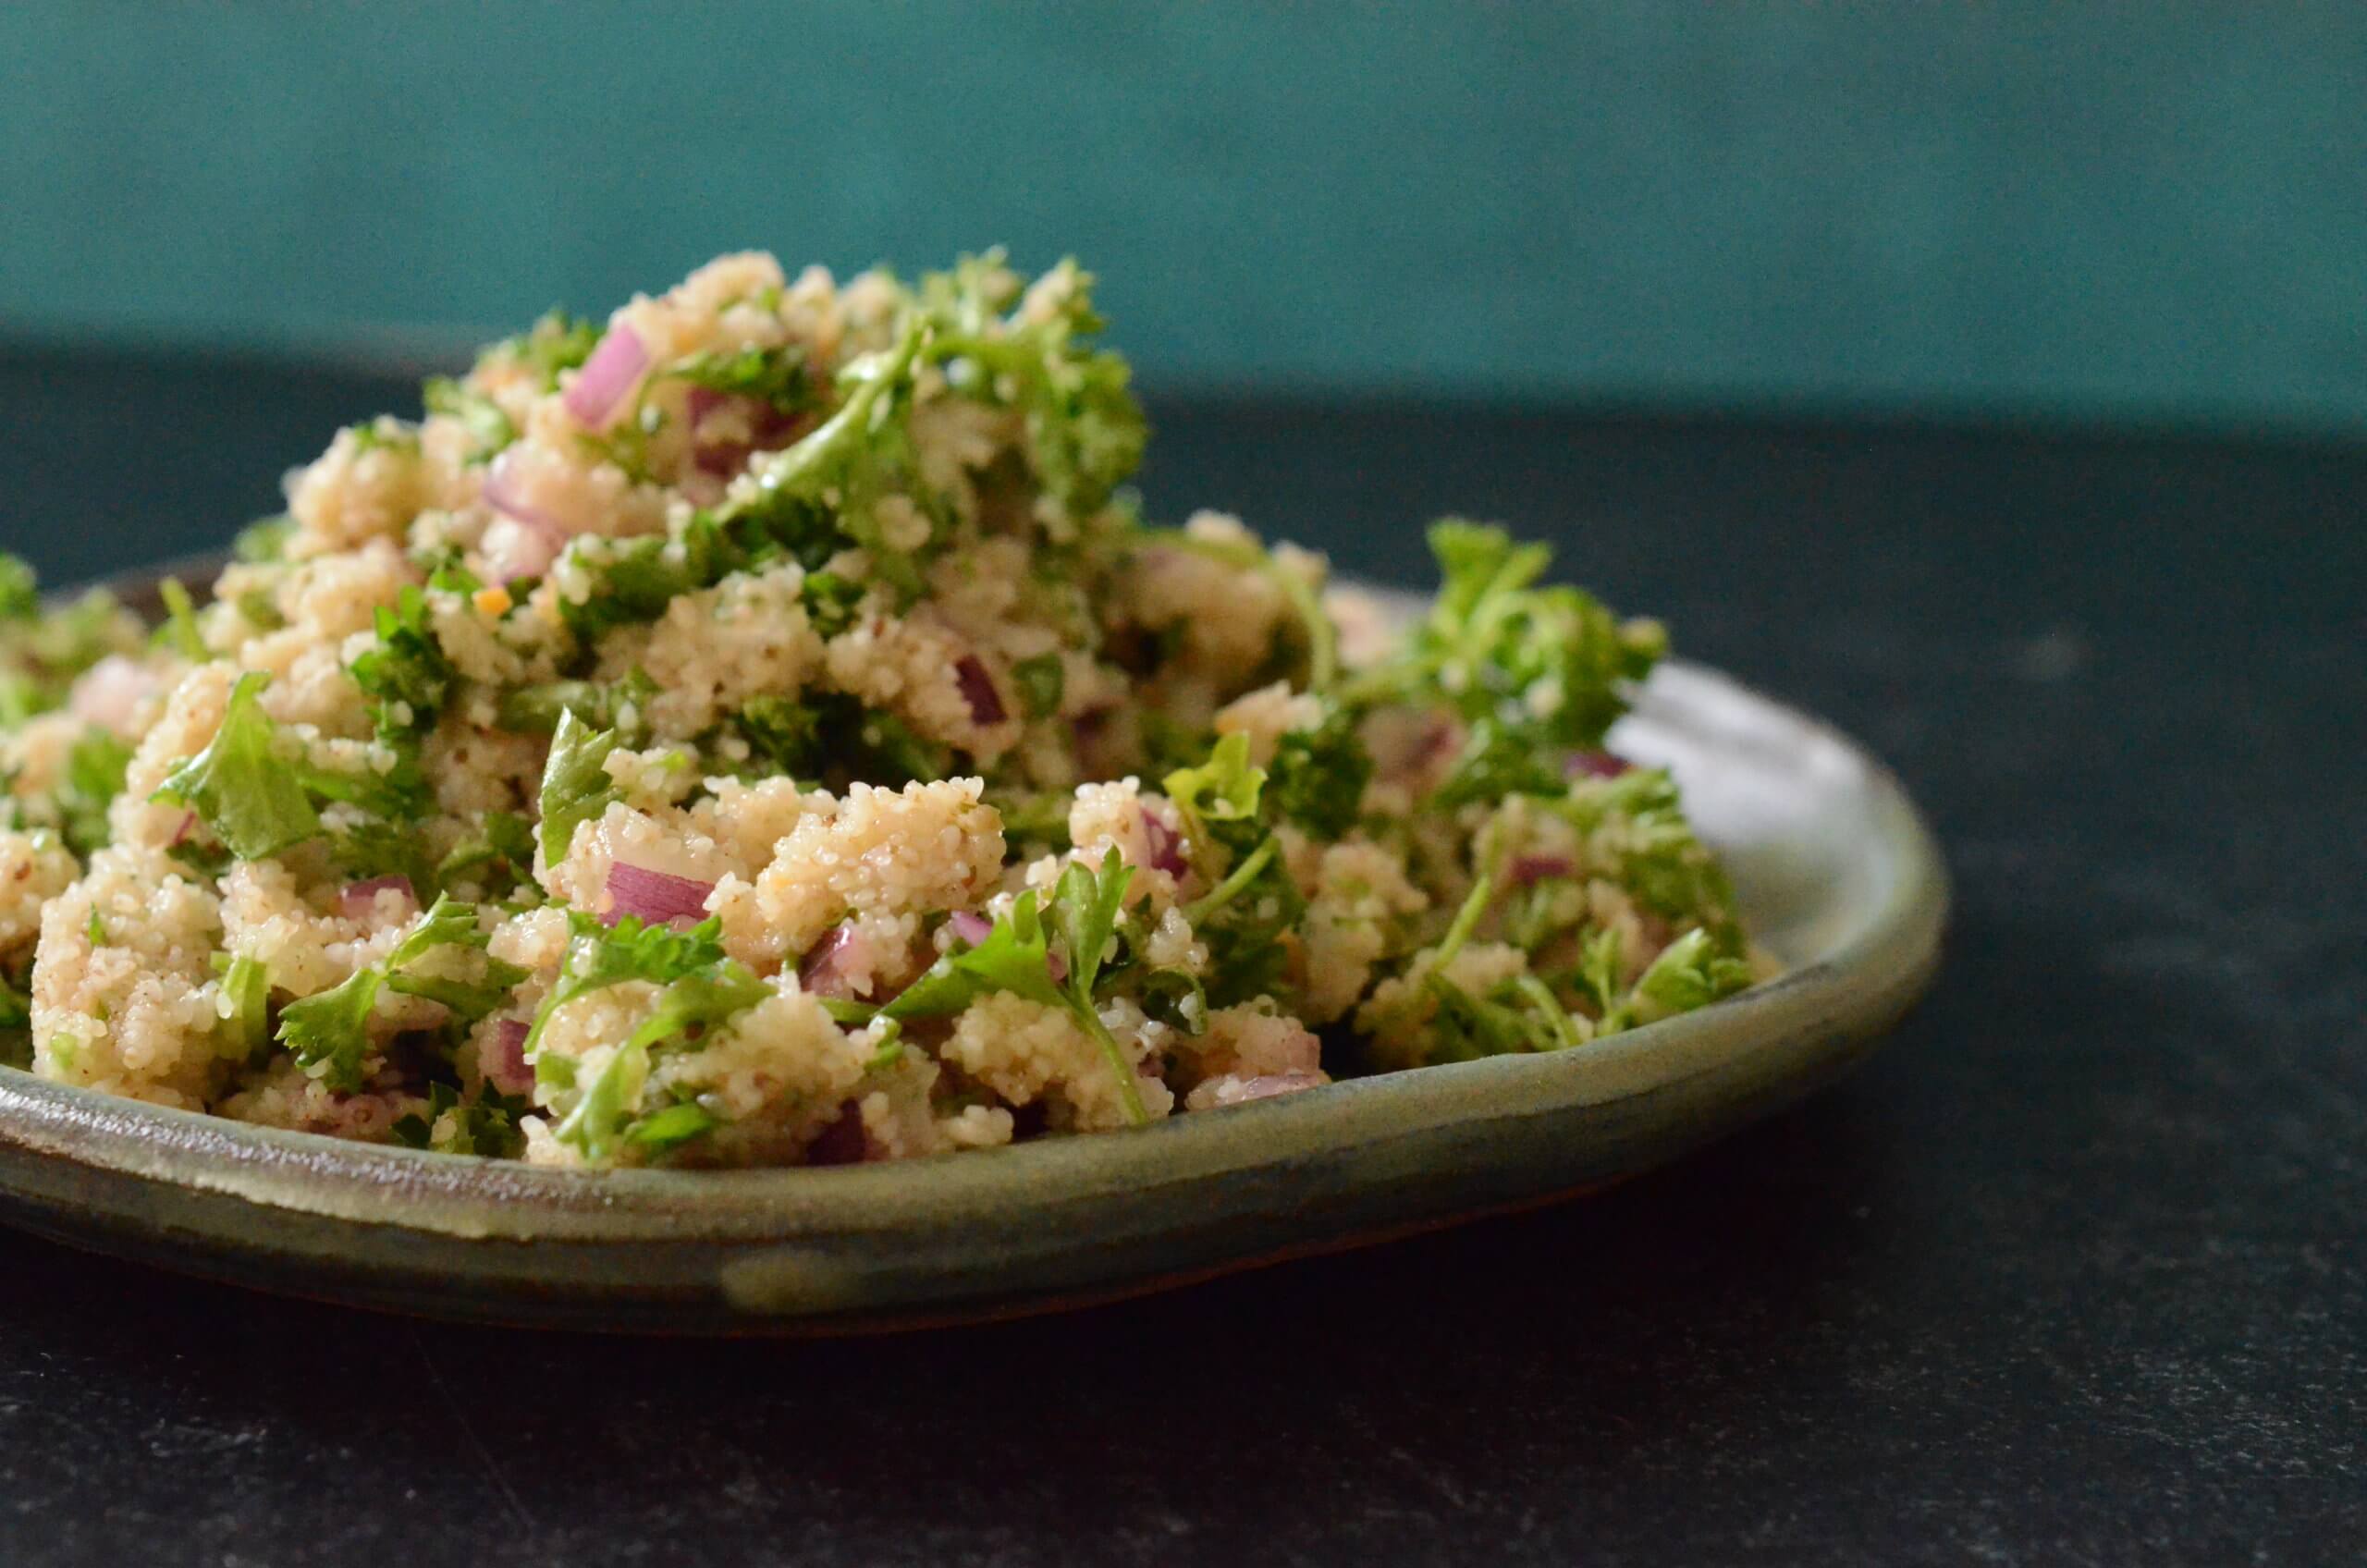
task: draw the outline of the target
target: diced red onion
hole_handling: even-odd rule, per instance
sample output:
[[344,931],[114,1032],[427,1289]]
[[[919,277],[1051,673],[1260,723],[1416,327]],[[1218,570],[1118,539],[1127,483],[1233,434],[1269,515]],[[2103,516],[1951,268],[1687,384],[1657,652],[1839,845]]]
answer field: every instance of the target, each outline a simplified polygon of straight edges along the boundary
[[483,552],[488,574],[504,587],[528,578],[544,577],[563,546],[559,538],[540,527],[503,517],[486,531]]
[[804,1162],[812,1166],[843,1165],[862,1162],[867,1151],[867,1144],[862,1114],[858,1105],[852,1101],[847,1103],[837,1119],[805,1148]]
[[713,883],[649,870],[619,861],[612,864],[603,888],[609,906],[603,915],[606,924],[614,925],[625,915],[634,915],[650,924],[663,924],[684,918],[694,920],[704,917],[705,901],[713,888]]
[[1294,1031],[1287,1037],[1279,1054],[1285,1072],[1315,1072],[1320,1068],[1320,1039],[1311,1032],[1302,1028]]
[[524,502],[519,496],[511,447],[495,459],[480,490],[483,501],[500,515],[487,531],[483,548],[488,570],[503,584],[544,574],[566,543],[570,531],[554,517]]
[[1434,716],[1425,727],[1411,760],[1418,766],[1437,761],[1459,750],[1462,744],[1462,726],[1455,720],[1443,715]]
[[1058,950],[1049,950],[1047,955],[1047,970],[1051,980],[1056,984],[1064,984],[1068,974],[1068,965],[1065,956]]
[[118,653],[100,659],[74,683],[68,701],[69,712],[82,722],[119,731],[129,728],[139,704],[160,689],[161,681],[139,662]]
[[523,1047],[530,1027],[523,1020],[504,1020],[498,1023],[479,1064],[487,1081],[504,1094],[517,1095],[529,1093],[533,1085],[533,1073],[524,1060]]
[[1568,876],[1575,871],[1575,864],[1568,857],[1550,854],[1515,856],[1508,869],[1509,877],[1515,885],[1527,886],[1543,879]]
[[488,469],[480,492],[483,500],[495,510],[532,529],[563,541],[570,531],[558,520],[525,502],[518,493],[516,450],[515,447],[503,450]]
[[611,327],[576,374],[561,399],[568,411],[589,429],[604,430],[610,424],[651,363],[645,345],[631,325],[620,324]]
[[1606,751],[1576,752],[1564,760],[1564,772],[1565,778],[1575,779],[1582,777],[1602,778],[1615,778],[1632,770],[1634,765]]
[[170,839],[170,847],[178,848],[187,842],[200,821],[199,815],[194,811],[187,811]]
[[1319,1071],[1294,1071],[1248,1076],[1229,1074],[1211,1081],[1209,1101],[1213,1107],[1221,1108],[1290,1094],[1325,1085],[1329,1081]]
[[953,665],[956,682],[969,707],[974,722],[983,727],[1000,724],[1007,717],[1007,711],[990,673],[982,660],[975,655],[965,655]]
[[[693,386],[686,398],[686,421],[692,435],[692,458],[699,472],[719,478],[728,478],[741,471],[755,451],[779,449],[807,423],[803,416],[791,417],[763,399],[719,393],[706,387]],[[717,436],[706,428],[711,416],[720,413],[739,414],[743,423],[726,436]]]
[[870,941],[851,925],[840,925],[813,948],[800,964],[800,986],[810,994],[831,998],[847,998],[854,995],[856,975],[867,977],[874,964]]
[[416,905],[416,896],[410,878],[396,874],[350,884],[340,893],[341,907],[348,918],[360,919],[374,912],[379,893],[399,890],[407,905]]
[[1142,813],[1149,868],[1180,877],[1187,874],[1188,864],[1182,851],[1182,838],[1154,813],[1146,810]]
[[987,939],[992,929],[992,923],[982,914],[969,911],[956,911],[950,914],[948,924],[961,939],[971,946],[975,946]]

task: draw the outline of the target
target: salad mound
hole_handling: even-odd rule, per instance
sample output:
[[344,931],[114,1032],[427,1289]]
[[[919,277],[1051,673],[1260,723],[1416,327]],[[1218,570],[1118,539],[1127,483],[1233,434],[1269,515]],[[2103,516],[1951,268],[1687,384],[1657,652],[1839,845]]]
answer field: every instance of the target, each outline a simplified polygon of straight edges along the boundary
[[1603,738],[1666,638],[1545,577],[1548,550],[1461,520],[1430,530],[1443,583],[1429,614],[1401,636],[1310,556],[1211,512],[1156,527],[1123,489],[1146,440],[1123,360],[1098,347],[1089,276],[1067,262],[1027,283],[992,253],[908,285],[881,271],[848,282],[742,253],[591,324],[555,313],[424,390],[424,417],[356,424],[287,482],[287,513],[249,528],[205,605],[170,582],[153,629],[102,592],[45,607],[22,564],[0,557],[0,1059],[55,1081],[289,1129],[550,1164],[743,1166],[883,1159],[1131,1125],[1314,1088],[1336,1076],[1588,1044],[1736,991],[1758,974],[1722,872],[1690,830],[1669,777],[1612,756]]

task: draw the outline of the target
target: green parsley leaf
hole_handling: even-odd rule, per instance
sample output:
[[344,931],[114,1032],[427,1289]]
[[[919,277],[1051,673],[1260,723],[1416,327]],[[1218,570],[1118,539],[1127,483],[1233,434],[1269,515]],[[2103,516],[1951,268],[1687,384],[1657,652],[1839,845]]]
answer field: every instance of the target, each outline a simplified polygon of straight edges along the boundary
[[441,894],[386,958],[386,988],[448,1006],[466,1023],[472,1023],[507,1003],[526,974],[522,968],[484,956],[475,964],[482,976],[474,981],[414,974],[411,967],[439,948],[460,948],[482,955],[489,939],[479,925],[475,907]]
[[509,892],[531,876],[536,843],[532,825],[517,814],[497,811],[486,814],[469,836],[457,844],[433,870],[434,886],[447,889],[466,878],[479,882],[488,895]]
[[[557,1010],[593,991],[632,980],[664,986],[654,1009],[605,1065],[554,1132],[558,1140],[575,1145],[594,1163],[610,1158],[620,1133],[637,1111],[655,1047],[670,1039],[712,1029],[767,997],[771,989],[752,972],[721,952],[718,922],[712,919],[682,934],[626,916],[610,928],[579,913],[573,917],[575,935],[558,983],[531,1027],[524,1047],[541,1080],[570,1085],[573,1071],[546,1072],[558,1059],[536,1060],[540,1038]],[[668,1147],[706,1129],[684,1130],[684,1118],[676,1118],[650,1140]]]
[[29,988],[29,973],[19,973],[10,968],[0,967],[0,1066],[31,1069],[34,1046],[31,1031],[31,1005]]
[[900,1021],[957,1014],[981,995],[1004,990],[1047,1006],[1066,1007],[1069,1000],[1050,978],[1048,938],[1041,921],[1035,890],[1022,892],[1010,913],[997,922],[979,944],[946,954],[919,979],[879,1011],[882,1016]]
[[409,883],[415,896],[424,896],[439,888],[435,864],[428,859],[426,845],[414,826],[380,821],[363,821],[332,834],[329,845],[330,859],[341,873],[355,882],[398,876]]
[[803,347],[794,344],[776,349],[749,348],[731,354],[706,353],[681,361],[662,374],[724,395],[750,398],[766,403],[783,415],[794,415],[815,406],[820,398],[807,370]]
[[287,544],[295,528],[294,521],[288,513],[263,518],[250,524],[236,536],[232,548],[235,558],[240,562],[262,565],[278,563],[284,557]]
[[724,958],[701,971],[686,974],[668,986],[651,1013],[635,1028],[630,1042],[649,1047],[693,1031],[708,1031],[767,998],[770,988],[747,967]]
[[321,821],[296,770],[279,753],[276,727],[260,707],[260,697],[270,677],[252,670],[238,678],[218,730],[207,746],[169,773],[153,798],[180,803],[195,811],[237,858],[251,861],[268,857],[318,834]]
[[1316,729],[1287,731],[1281,739],[1269,769],[1268,799],[1270,809],[1320,840],[1336,840],[1354,829],[1374,766],[1347,712],[1334,709]]
[[1530,1020],[1522,1011],[1495,998],[1477,997],[1435,971],[1429,974],[1424,985],[1439,1004],[1428,1031],[1423,1060],[1428,1063],[1470,1060],[1488,1056],[1527,1052],[1537,1045]]
[[1711,932],[1697,927],[1665,947],[1638,979],[1631,995],[1630,1009],[1637,1023],[1646,1023],[1699,1008],[1746,987],[1752,982],[1748,963],[1719,952]]
[[767,694],[751,699],[735,716],[736,728],[757,758],[768,765],[771,770],[796,778],[813,778],[818,776],[821,763],[822,716],[816,707],[781,695]]
[[384,979],[379,968],[364,965],[336,987],[290,1002],[282,1008],[276,1039],[289,1049],[300,1066],[332,1087],[348,1093],[360,1088],[363,1081],[362,1067],[372,1049],[367,1025]]
[[961,394],[1017,408],[1023,415],[1032,467],[1044,492],[1068,518],[1081,520],[1100,510],[1140,463],[1148,431],[1141,409],[1130,387],[1130,369],[1122,356],[1088,346],[1105,324],[1090,304],[1093,277],[1066,258],[1043,280],[1055,308],[1032,320],[1002,313],[1017,301],[1000,251],[963,259],[952,271],[923,277],[921,301],[933,329],[926,351],[946,366],[948,382]]
[[216,1027],[216,1050],[223,1057],[240,1061],[251,1060],[266,1046],[270,1035],[268,999],[271,987],[267,970],[261,961],[244,953],[229,957],[222,971],[218,988],[225,1006]]
[[0,622],[19,622],[36,619],[42,612],[37,575],[30,564],[12,553],[0,552]]
[[1610,864],[1600,868],[1646,907],[1678,922],[1696,922],[1711,928],[1729,954],[1739,952],[1739,930],[1732,883],[1684,814],[1674,780],[1665,770],[1637,768],[1612,778],[1584,778],[1574,782],[1550,807],[1573,824],[1588,842],[1610,853]]
[[1666,632],[1654,621],[1618,622],[1597,600],[1574,586],[1533,586],[1551,561],[1550,546],[1518,545],[1501,529],[1450,518],[1432,526],[1429,538],[1444,581],[1430,613],[1395,659],[1357,682],[1360,693],[1450,705],[1472,722],[1491,718],[1539,750],[1599,748],[1605,731],[1626,709],[1626,689],[1644,677],[1666,650]]
[[96,726],[85,730],[69,750],[56,796],[60,836],[76,855],[85,860],[112,838],[108,818],[110,804],[125,786],[127,771],[133,753],[130,744],[110,730]]
[[398,1140],[411,1147],[509,1159],[522,1153],[524,1141],[518,1123],[529,1107],[522,1097],[505,1096],[488,1087],[481,1087],[476,1100],[465,1100],[455,1084],[431,1083],[425,1110],[399,1119],[391,1129]]
[[1565,787],[1551,749],[1539,744],[1535,736],[1490,717],[1474,722],[1453,768],[1429,797],[1431,805],[1449,809],[1474,802],[1492,803],[1513,794],[1559,796]]
[[1049,912],[1051,924],[1061,938],[1070,964],[1064,983],[1073,994],[1088,1004],[1122,916],[1133,873],[1114,846],[1107,851],[1098,874],[1074,861],[1064,868],[1055,886]]
[[234,606],[239,616],[257,631],[266,632],[283,629],[287,623],[271,591],[261,586],[243,591],[234,602]]
[[1057,714],[1064,694],[1065,668],[1061,656],[1056,651],[1014,662],[1011,673],[1028,717],[1040,719]]
[[382,740],[408,737],[430,729],[448,695],[456,673],[429,625],[426,597],[418,587],[407,585],[400,590],[395,606],[379,606],[374,614],[374,644],[355,657],[349,670],[357,684],[371,700],[377,731]]
[[595,990],[633,980],[668,986],[704,971],[713,975],[728,962],[719,944],[720,921],[711,918],[684,932],[645,924],[638,916],[625,915],[611,926],[578,911],[570,916],[573,933],[558,981],[536,1016],[523,1047],[531,1060],[550,1019],[565,1005]]
[[654,1154],[663,1154],[709,1133],[722,1124],[720,1119],[694,1102],[684,1101],[666,1108],[633,1123],[625,1133],[627,1141],[650,1150]]
[[612,683],[576,680],[553,681],[512,689],[501,696],[497,709],[500,727],[518,733],[546,734],[554,732],[563,713],[572,712],[586,727],[612,731],[622,741],[646,735],[646,706],[660,690],[646,672],[637,668]]
[[470,467],[484,465],[516,440],[518,433],[512,422],[495,399],[449,377],[430,378],[423,386],[423,404],[429,413],[450,417],[460,423],[470,442],[463,462]]
[[378,419],[357,423],[347,428],[353,436],[354,450],[364,453],[378,449],[415,456],[420,452],[416,429],[389,416],[383,416]]
[[558,1141],[577,1147],[590,1163],[606,1163],[613,1157],[620,1131],[637,1109],[651,1064],[647,1047],[630,1044],[618,1048],[553,1132]]
[[1592,1002],[1597,1019],[1606,1025],[1618,1014],[1622,1004],[1621,976],[1624,943],[1618,931],[1602,927],[1584,940],[1573,982],[1582,996]]
[[925,332],[917,318],[907,325],[891,349],[852,360],[839,374],[843,400],[837,410],[808,435],[777,453],[757,457],[747,471],[756,479],[755,490],[723,520],[753,521],[767,530],[810,531],[818,508],[832,519],[837,531],[869,553],[873,571],[911,598],[923,589],[913,556],[886,543],[877,527],[876,508],[888,495],[912,493],[916,464],[905,423],[914,367]]
[[540,839],[546,863],[554,865],[566,855],[577,824],[598,818],[622,793],[604,769],[605,761],[618,742],[613,730],[593,730],[570,709],[563,709],[558,719],[539,790]]
[[212,656],[205,645],[197,619],[194,603],[187,588],[176,578],[166,575],[158,584],[159,596],[166,609],[166,619],[156,629],[155,639],[157,644],[168,648],[193,663],[203,663]]
[[1267,778],[1266,771],[1250,765],[1248,737],[1235,732],[1220,738],[1205,765],[1170,771],[1163,780],[1163,789],[1183,815],[1196,849],[1212,839],[1239,853],[1247,849],[1257,837],[1261,792]]
[[543,391],[556,391],[560,372],[580,367],[590,356],[605,330],[600,324],[570,316],[565,311],[555,308],[539,318],[528,332],[500,341],[485,349],[478,358],[481,368],[490,360],[506,360],[522,366],[534,374]]
[[852,626],[866,591],[861,582],[827,570],[808,570],[800,596],[815,631],[825,639],[837,636]]
[[1054,891],[1053,920],[1067,967],[1065,981],[1057,983],[1051,977],[1051,947],[1034,888],[1021,893],[1011,910],[977,945],[945,954],[922,977],[878,1011],[895,1022],[954,1015],[986,994],[1001,991],[1066,1011],[1098,1046],[1117,1079],[1126,1117],[1132,1126],[1147,1122],[1133,1068],[1099,1015],[1092,995],[1132,873],[1112,850],[1098,876],[1072,864]]

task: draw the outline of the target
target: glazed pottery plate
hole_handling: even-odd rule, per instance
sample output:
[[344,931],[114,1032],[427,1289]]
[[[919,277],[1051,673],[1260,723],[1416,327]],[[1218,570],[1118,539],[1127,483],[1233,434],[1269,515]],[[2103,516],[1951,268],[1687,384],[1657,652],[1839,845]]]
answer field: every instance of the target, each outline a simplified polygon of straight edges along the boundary
[[[435,1316],[625,1330],[841,1331],[1011,1314],[1132,1293],[1259,1262],[1343,1247],[1574,1193],[1647,1169],[1803,1096],[1857,1063],[1924,987],[1938,955],[1948,895],[1937,848],[1895,778],[1846,738],[1705,668],[1674,662],[1656,672],[1613,741],[1625,755],[1674,768],[1700,831],[1725,856],[1753,934],[1788,966],[1783,977],[1719,1004],[1566,1053],[1494,1058],[1364,1079],[1128,1131],[875,1165],[735,1172],[572,1171],[350,1143],[145,1106],[0,1070],[0,1218],[71,1243],[264,1289]],[[132,601],[153,600],[153,575],[120,585]],[[183,573],[209,582],[210,562]]]

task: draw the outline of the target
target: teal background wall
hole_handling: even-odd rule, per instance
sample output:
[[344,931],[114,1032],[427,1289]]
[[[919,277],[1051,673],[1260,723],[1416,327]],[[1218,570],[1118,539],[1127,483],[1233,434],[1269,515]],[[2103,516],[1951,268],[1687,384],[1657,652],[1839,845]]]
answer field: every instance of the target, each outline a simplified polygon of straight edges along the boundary
[[1965,412],[2367,429],[2367,6],[1760,6],[1633,1],[1582,8],[1417,0],[1392,5],[151,6],[63,0],[0,15],[0,333],[305,345],[389,338],[435,344],[514,324],[553,301],[598,309],[724,248],[754,244],[844,268],[885,258],[910,269],[997,240],[1034,265],[1071,250],[1101,273],[1118,337],[1151,381]]

